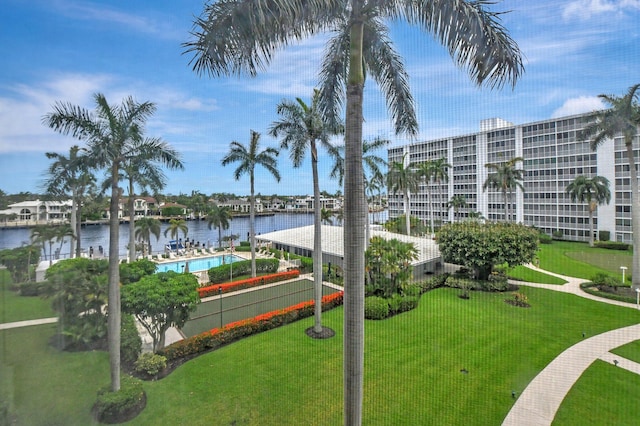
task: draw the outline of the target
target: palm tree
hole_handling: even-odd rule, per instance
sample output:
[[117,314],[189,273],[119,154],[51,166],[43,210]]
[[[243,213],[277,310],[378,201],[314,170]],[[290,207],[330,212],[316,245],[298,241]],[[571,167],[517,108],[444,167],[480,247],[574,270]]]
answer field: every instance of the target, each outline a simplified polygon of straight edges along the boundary
[[215,204],[209,211],[207,215],[207,221],[209,230],[213,227],[218,229],[218,247],[222,249],[222,230],[228,229],[230,225],[229,221],[233,219],[231,212],[230,206],[222,206]]
[[[172,158],[164,156],[166,153],[155,139],[146,139],[147,143],[142,143],[146,120],[155,112],[155,105],[150,102],[137,103],[131,96],[124,99],[121,105],[110,105],[103,94],[98,93],[93,96],[97,107],[93,112],[69,103],[56,103],[54,110],[43,118],[43,122],[54,130],[64,135],[70,135],[87,143],[86,151],[93,167],[97,169],[106,169],[106,177],[111,183],[109,238],[108,343],[110,366],[111,390],[115,392],[120,389],[120,330],[121,324],[119,262],[119,221],[118,217],[119,201],[122,192],[118,185],[121,170],[133,159],[139,156],[143,158],[152,158],[166,165],[172,165]],[[159,157],[153,157],[156,151]]]
[[87,157],[77,145],[73,145],[70,149],[68,157],[58,153],[50,152],[44,153],[48,159],[54,160],[49,166],[47,170],[47,177],[44,184],[44,190],[48,193],[58,197],[71,193],[72,204],[70,218],[70,225],[73,231],[73,237],[76,243],[75,256],[80,258],[81,248],[81,219],[82,203],[86,192],[95,184],[95,178],[89,171],[89,166]]
[[168,227],[164,230],[164,236],[170,235],[173,240],[177,240],[180,232],[182,232],[185,238],[186,238],[188,231],[188,225],[184,219],[177,219],[173,218],[175,219],[170,219]]
[[419,176],[417,172],[412,168],[410,164],[405,165],[406,153],[402,162],[393,162],[390,166],[387,176],[387,184],[390,192],[394,193],[402,192],[403,194],[406,228],[407,235],[411,235],[410,232],[410,193],[415,193],[418,189],[418,182]]
[[332,225],[333,224],[333,220],[334,212],[330,210],[323,208],[321,210],[321,222],[328,225]]
[[135,238],[138,240],[143,242],[143,256],[146,255],[146,247],[148,247],[149,255],[153,253],[152,249],[151,240],[152,235],[156,237],[156,240],[159,240],[161,231],[161,223],[158,219],[150,217],[144,217],[136,221],[135,226]]
[[611,193],[609,189],[609,181],[607,178],[600,176],[589,178],[583,175],[579,175],[566,188],[566,193],[570,195],[572,202],[587,203],[589,214],[589,227],[590,231],[589,238],[589,244],[592,248],[594,244],[593,214],[598,205],[608,204],[611,199]]
[[502,192],[505,209],[505,221],[510,221],[510,207],[513,189],[517,187],[524,191],[524,187],[521,182],[524,180],[523,174],[525,170],[516,168],[518,162],[522,162],[525,160],[521,157],[516,157],[505,162],[499,163],[489,163],[485,165],[488,169],[495,171],[489,174],[483,185],[483,192],[489,187]]
[[143,190],[148,187],[152,189],[155,193],[159,192],[166,184],[166,177],[159,166],[163,165],[171,169],[184,169],[179,153],[159,138],[147,138],[140,141],[134,141],[132,145],[132,151],[139,151],[139,155],[127,159],[122,168],[122,173],[123,177],[128,183],[129,238],[129,261],[133,263],[136,259],[135,240],[135,198],[134,185],[138,185]]
[[278,182],[280,181],[280,176],[277,166],[277,160],[278,150],[274,148],[270,147],[262,151],[258,151],[260,134],[252,130],[248,148],[241,144],[235,141],[231,141],[229,153],[222,160],[222,165],[225,166],[231,163],[240,163],[234,173],[235,180],[239,180],[243,174],[248,174],[250,181],[250,228],[249,233],[250,239],[251,261],[251,270],[252,278],[256,276],[255,230],[255,197],[254,195],[255,177],[254,173],[256,165],[260,165],[273,175]]
[[425,182],[428,194],[430,206],[430,228],[432,236],[435,231],[433,215],[433,199],[431,189],[431,183],[438,185],[441,181],[448,182],[448,169],[452,166],[447,163],[445,158],[440,158],[436,160],[431,160],[418,164],[418,174]]
[[364,357],[364,231],[367,212],[364,203],[364,176],[362,162],[363,99],[365,72],[376,80],[383,91],[398,133],[417,134],[418,128],[407,76],[400,56],[392,47],[385,18],[400,18],[429,32],[447,48],[458,66],[466,68],[474,82],[500,88],[506,81],[515,84],[523,69],[520,51],[499,22],[499,14],[488,11],[486,2],[470,1],[451,2],[443,0],[428,1],[394,0],[371,2],[363,0],[310,2],[299,0],[290,0],[281,2],[241,0],[212,2],[206,5],[202,15],[196,19],[193,32],[194,40],[184,44],[188,53],[195,54],[192,60],[194,71],[215,76],[247,73],[252,76],[269,64],[275,51],[292,42],[330,30],[334,35],[328,43],[321,73],[321,101],[325,115],[334,119],[340,115],[342,106],[346,106],[345,157],[345,238],[344,263],[345,302],[344,425],[361,424]]
[[611,108],[594,112],[590,118],[590,123],[585,126],[579,137],[583,140],[591,139],[591,147],[593,151],[606,140],[622,136],[625,146],[629,169],[629,173],[631,185],[633,245],[634,249],[632,264],[632,285],[635,289],[640,288],[640,201],[638,195],[639,187],[637,177],[637,169],[634,154],[634,138],[637,138],[640,124],[640,106],[638,102],[638,92],[640,88],[640,83],[630,87],[625,95],[621,97],[602,94],[598,96]]
[[343,133],[344,129],[341,123],[334,126],[324,120],[318,108],[319,90],[314,90],[311,105],[307,105],[301,98],[296,98],[296,102],[282,101],[277,107],[277,112],[281,118],[272,124],[269,133],[275,137],[282,137],[281,144],[281,149],[290,149],[290,158],[295,168],[301,167],[308,147],[310,151],[312,171],[314,202],[314,239],[313,260],[314,280],[314,319],[313,336],[318,337],[323,337],[322,314],[322,266],[321,207],[318,171],[318,143],[335,156],[337,151],[330,143],[330,137],[335,134]]
[[52,249],[54,242],[58,237],[57,230],[55,226],[47,225],[37,225],[31,229],[31,239],[34,244],[39,244],[42,246],[42,250],[46,260],[47,256],[47,242],[49,246],[49,266],[51,266],[53,262]]
[[454,210],[454,222],[460,208],[463,208],[467,206],[466,200],[465,196],[461,194],[457,194],[452,196],[448,203],[449,208],[453,208]]
[[67,237],[69,237],[71,244],[73,244],[74,238],[74,233],[73,228],[69,225],[62,225],[60,226],[56,226],[55,238],[56,242],[60,243],[59,248],[58,246],[57,253],[59,253],[62,249],[62,247]]

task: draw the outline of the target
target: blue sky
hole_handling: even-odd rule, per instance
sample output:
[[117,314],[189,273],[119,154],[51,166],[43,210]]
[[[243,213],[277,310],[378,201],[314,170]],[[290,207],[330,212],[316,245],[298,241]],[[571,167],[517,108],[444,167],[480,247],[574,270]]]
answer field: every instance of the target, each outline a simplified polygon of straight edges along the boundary
[[[233,180],[233,166],[221,167],[220,160],[234,140],[247,145],[251,129],[261,133],[262,147],[278,146],[278,142],[266,134],[269,126],[277,117],[276,106],[281,100],[301,97],[309,102],[322,56],[325,37],[319,36],[281,50],[267,70],[256,78],[240,77],[213,79],[193,73],[181,43],[188,41],[193,20],[203,9],[203,0],[122,0],[100,1],[56,0],[3,0],[0,23],[0,188],[9,194],[24,191],[38,192],[48,163],[44,153],[50,151],[68,154],[69,146],[83,143],[57,134],[41,124],[41,119],[58,100],[93,109],[93,93],[103,92],[111,104],[119,104],[124,97],[131,95],[138,101],[152,101],[158,109],[147,125],[147,136],[161,137],[182,153],[186,171],[166,173],[169,179],[164,193],[229,192],[244,196],[249,192],[248,178]],[[447,53],[430,36],[417,29],[398,24],[391,24],[393,41],[404,58],[416,103],[422,140],[475,132],[483,118],[499,117],[517,124],[588,111],[602,107],[596,95],[603,93],[620,95],[640,79],[640,0],[505,0],[493,10],[511,10],[502,20],[525,55],[525,73],[514,89],[492,90],[473,86],[465,73],[455,68]],[[310,164],[294,170],[286,152],[278,158],[283,180],[279,183],[259,170],[255,192],[290,195],[312,193]],[[394,135],[383,100],[373,81],[366,83],[364,137],[385,137],[395,145],[409,142]],[[328,178],[329,163],[321,156],[321,189],[334,193],[338,183]]]

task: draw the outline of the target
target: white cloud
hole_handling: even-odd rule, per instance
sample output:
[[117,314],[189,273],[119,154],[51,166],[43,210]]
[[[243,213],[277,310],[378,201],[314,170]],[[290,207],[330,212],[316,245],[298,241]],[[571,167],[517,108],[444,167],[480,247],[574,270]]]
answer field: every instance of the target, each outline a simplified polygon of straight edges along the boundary
[[564,102],[562,106],[555,110],[552,114],[552,118],[560,117],[589,112],[605,108],[605,106],[600,99],[600,98],[592,96],[580,96],[580,97],[568,99]]
[[562,15],[565,20],[568,20],[575,17],[581,20],[587,20],[596,15],[607,14],[613,14],[624,13],[628,11],[640,10],[640,0],[576,0],[568,3],[563,10]]

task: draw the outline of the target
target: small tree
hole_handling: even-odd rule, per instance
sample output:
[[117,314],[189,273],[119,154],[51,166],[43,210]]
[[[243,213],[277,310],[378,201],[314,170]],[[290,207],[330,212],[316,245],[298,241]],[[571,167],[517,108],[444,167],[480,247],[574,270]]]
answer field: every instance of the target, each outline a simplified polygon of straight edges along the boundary
[[179,274],[173,271],[169,271],[146,276],[136,283],[131,284],[122,288],[122,308],[125,312],[133,314],[149,333],[153,339],[153,347],[155,352],[164,347],[165,333],[171,326],[182,327],[189,318],[190,313],[194,311],[199,300],[197,289],[198,285],[196,277],[191,274]]
[[402,242],[396,239],[388,240],[378,236],[374,236],[371,240],[368,248],[365,253],[365,268],[369,282],[375,289],[375,292],[387,298],[400,291],[403,286],[410,280],[412,271],[411,265],[411,261],[417,259],[417,250],[413,244]]
[[30,269],[33,265],[38,264],[41,250],[37,245],[26,245],[17,248],[0,250],[0,264],[4,265],[11,275],[11,278],[14,283],[21,283],[30,279]]
[[464,266],[473,271],[476,278],[483,280],[488,279],[495,265],[506,263],[510,266],[531,262],[536,254],[538,246],[538,232],[534,229],[521,224],[516,224],[503,222],[483,224],[475,221],[467,221],[444,225],[438,232],[437,240],[444,261]]

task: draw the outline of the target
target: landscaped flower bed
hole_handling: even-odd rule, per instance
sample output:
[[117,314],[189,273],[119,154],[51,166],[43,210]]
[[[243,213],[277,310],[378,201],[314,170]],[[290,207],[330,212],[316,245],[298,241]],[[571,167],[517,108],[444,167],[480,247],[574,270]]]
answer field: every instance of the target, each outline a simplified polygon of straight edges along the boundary
[[[240,339],[244,337],[281,326],[303,318],[309,317],[314,314],[314,301],[310,300],[282,309],[269,312],[252,318],[230,323],[221,328],[217,328],[180,341],[164,348],[159,353],[164,356],[170,361],[194,355],[208,350],[213,349]],[[343,303],[343,291],[322,297],[322,305],[323,311],[331,309]]]
[[226,293],[239,290],[268,284],[299,277],[300,273],[298,270],[292,270],[278,273],[260,276],[232,282],[221,284],[217,284],[199,288],[198,291],[200,298],[210,297],[222,293]]

